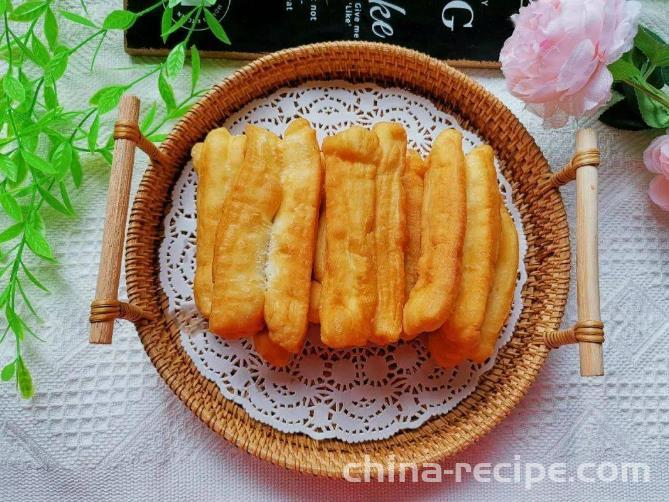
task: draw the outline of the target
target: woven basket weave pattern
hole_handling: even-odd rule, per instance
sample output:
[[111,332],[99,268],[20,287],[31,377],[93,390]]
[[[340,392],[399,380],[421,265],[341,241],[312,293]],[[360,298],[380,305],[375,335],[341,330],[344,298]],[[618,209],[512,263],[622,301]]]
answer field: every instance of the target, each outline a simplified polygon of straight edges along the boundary
[[[126,245],[126,279],[129,298],[159,320],[138,324],[139,336],[157,370],[180,399],[215,432],[258,457],[303,472],[341,478],[344,464],[360,461],[364,453],[370,455],[372,461],[385,463],[392,454],[396,462],[431,462],[455,454],[490,431],[518,403],[536,377],[549,351],[542,341],[544,332],[557,329],[563,314],[569,286],[570,252],[566,214],[558,190],[547,185],[548,165],[532,138],[508,109],[477,83],[441,62],[417,52],[381,44],[344,42],[317,44],[278,52],[253,62],[216,86],[178,123],[160,148],[170,160],[161,166],[151,166],[144,175],[133,204]],[[430,420],[418,429],[402,432],[386,440],[354,444],[333,440],[317,441],[299,434],[286,434],[251,419],[241,407],[223,398],[215,384],[202,376],[181,347],[178,328],[168,312],[167,300],[159,283],[158,249],[163,236],[162,221],[171,201],[172,188],[194,144],[245,104],[283,87],[329,78],[402,87],[431,100],[439,108],[458,117],[462,126],[476,132],[494,148],[504,175],[512,185],[514,202],[521,214],[528,247],[525,261],[528,277],[523,293],[524,307],[511,341],[500,351],[494,367],[482,377],[475,391],[447,415]]]

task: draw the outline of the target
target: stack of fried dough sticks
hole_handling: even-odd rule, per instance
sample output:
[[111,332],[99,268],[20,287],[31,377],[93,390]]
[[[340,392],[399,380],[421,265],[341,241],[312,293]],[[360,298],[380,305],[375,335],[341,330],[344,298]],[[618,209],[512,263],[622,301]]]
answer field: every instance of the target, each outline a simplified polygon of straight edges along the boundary
[[334,349],[363,346],[369,343],[388,345],[426,333],[429,350],[439,365],[450,369],[466,359],[481,363],[491,355],[512,303],[518,264],[517,231],[499,192],[492,149],[484,144],[464,156],[460,132],[449,128],[438,135],[426,160],[407,146],[406,132],[399,123],[377,123],[371,130],[355,126],[325,139],[320,149],[313,127],[300,117],[289,124],[282,139],[267,130],[248,124],[243,135],[234,136],[222,128],[210,131],[203,143],[196,144],[192,153],[198,180],[197,205],[197,243],[194,294],[198,309],[209,321],[210,331],[224,338],[253,337],[257,352],[272,365],[285,366],[301,349],[310,323],[320,325],[321,343]]

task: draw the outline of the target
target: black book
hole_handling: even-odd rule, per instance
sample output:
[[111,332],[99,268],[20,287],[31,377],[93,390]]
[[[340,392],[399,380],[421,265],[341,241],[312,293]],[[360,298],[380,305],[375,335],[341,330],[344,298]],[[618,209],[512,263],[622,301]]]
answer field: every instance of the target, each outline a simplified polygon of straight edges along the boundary
[[[224,28],[232,44],[224,44],[209,31],[203,18],[195,25],[191,40],[205,56],[249,58],[265,53],[314,42],[341,40],[356,40],[392,43],[422,51],[438,58],[473,66],[496,66],[501,47],[514,28],[510,17],[528,0],[260,0],[216,0],[208,9]],[[173,36],[164,44],[160,35],[162,9],[156,9],[138,20],[126,33],[126,51],[131,54],[164,54],[183,37]],[[172,10],[175,23],[195,5],[199,5],[199,0],[184,0]],[[133,11],[139,11],[153,4],[155,0],[126,0],[127,8]],[[189,20],[178,30],[187,30],[192,26]]]

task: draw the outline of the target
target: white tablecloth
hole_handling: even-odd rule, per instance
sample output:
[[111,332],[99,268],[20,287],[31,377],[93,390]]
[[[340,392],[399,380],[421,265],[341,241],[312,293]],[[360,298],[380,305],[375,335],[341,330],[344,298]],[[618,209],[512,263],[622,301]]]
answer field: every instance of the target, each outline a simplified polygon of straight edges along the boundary
[[[260,461],[232,446],[207,429],[167,388],[149,361],[131,325],[118,323],[113,346],[88,345],[88,307],[93,294],[100,249],[108,169],[101,161],[87,161],[83,188],[72,197],[79,214],[73,221],[48,212],[49,236],[58,257],[59,266],[40,265],[38,272],[53,289],[36,302],[45,322],[38,328],[46,343],[29,342],[27,356],[38,390],[32,401],[23,401],[9,384],[0,385],[0,500],[312,500],[317,497],[353,500],[380,499],[534,500],[548,497],[573,500],[667,500],[669,493],[669,215],[650,204],[645,193],[650,176],[641,163],[641,153],[653,135],[619,131],[597,124],[603,156],[600,199],[601,293],[603,318],[606,322],[605,377],[588,379],[579,378],[577,348],[565,347],[553,352],[534,387],[507,419],[494,432],[452,460],[462,462],[565,462],[573,470],[582,462],[645,462],[650,468],[650,482],[538,483],[530,491],[515,483],[480,483],[467,476],[463,482],[356,484],[301,475]],[[120,50],[120,34],[107,43],[94,74],[87,75],[87,59],[78,56],[71,64],[80,75],[61,86],[66,104],[82,106],[97,86],[128,81],[140,73],[136,70],[112,70],[128,66],[131,59]],[[512,108],[536,139],[552,166],[564,165],[572,153],[573,129],[547,130],[506,91],[498,71],[467,71]],[[669,9],[663,0],[644,2],[644,22],[668,39]],[[203,70],[204,81],[214,83],[232,72],[241,63],[210,60]],[[572,227],[574,220],[574,190],[570,187],[563,189]],[[566,322],[575,319],[575,287],[572,283]],[[109,2],[86,2],[102,18]],[[138,88],[140,96],[156,96],[153,83]],[[147,162],[140,156],[135,170],[135,187]],[[13,349],[5,343],[0,358],[4,361]],[[64,40],[74,40],[75,32],[64,32]],[[135,58],[133,63],[151,62],[149,58]]]

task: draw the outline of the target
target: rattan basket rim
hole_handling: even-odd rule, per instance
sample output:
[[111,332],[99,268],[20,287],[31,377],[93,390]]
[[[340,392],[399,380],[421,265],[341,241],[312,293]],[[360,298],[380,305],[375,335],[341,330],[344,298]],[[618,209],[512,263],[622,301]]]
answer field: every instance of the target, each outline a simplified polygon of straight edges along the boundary
[[[126,243],[126,279],[129,298],[155,316],[159,321],[138,323],[138,333],[146,351],[162,378],[181,400],[212,430],[253,455],[281,466],[312,474],[341,478],[343,466],[368,454],[373,461],[385,462],[391,454],[395,462],[434,462],[455,454],[485,435],[515,407],[534,381],[548,354],[542,333],[558,328],[563,314],[569,286],[570,260],[569,232],[563,204],[558,189],[539,189],[550,168],[534,140],[511,112],[479,84],[444,63],[419,52],[385,44],[362,42],[332,42],[303,46],[274,53],[250,63],[211,89],[182,120],[178,122],[160,148],[171,161],[165,165],[151,165],[143,176],[132,207]],[[276,89],[311,80],[339,79],[405,87],[432,100],[436,106],[460,117],[461,124],[484,137],[495,150],[506,178],[512,183],[514,201],[521,214],[528,243],[526,261],[528,280],[523,291],[523,310],[512,339],[499,353],[494,367],[482,376],[475,391],[448,414],[433,418],[415,430],[405,430],[385,440],[351,444],[336,440],[317,441],[303,435],[283,433],[250,418],[242,407],[224,398],[214,383],[202,376],[180,346],[178,328],[168,312],[167,300],[159,282],[158,247],[163,236],[162,220],[171,201],[171,190],[193,144],[207,132],[245,104]]]

